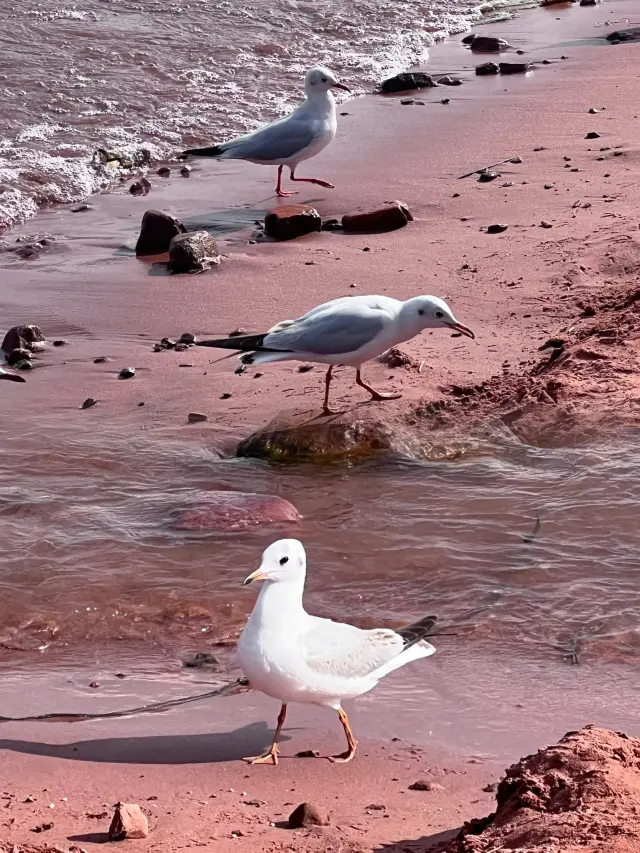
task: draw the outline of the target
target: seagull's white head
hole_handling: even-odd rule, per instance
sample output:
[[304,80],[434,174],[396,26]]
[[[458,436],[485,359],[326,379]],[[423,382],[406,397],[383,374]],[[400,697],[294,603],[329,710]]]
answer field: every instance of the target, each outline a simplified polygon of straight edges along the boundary
[[301,542],[295,539],[281,539],[272,544],[263,552],[262,561],[260,567],[244,579],[243,587],[256,581],[299,583],[304,580],[306,569],[306,556],[304,548]]
[[444,300],[434,296],[425,295],[412,298],[404,302],[400,316],[408,331],[412,331],[412,336],[416,335],[426,328],[438,328],[444,326],[449,328],[473,339],[475,335],[469,328],[457,321],[452,311]]
[[350,91],[347,86],[337,81],[336,77],[329,69],[319,66],[309,70],[305,77],[305,91],[308,96],[317,93],[326,93],[332,88],[341,89],[348,92]]

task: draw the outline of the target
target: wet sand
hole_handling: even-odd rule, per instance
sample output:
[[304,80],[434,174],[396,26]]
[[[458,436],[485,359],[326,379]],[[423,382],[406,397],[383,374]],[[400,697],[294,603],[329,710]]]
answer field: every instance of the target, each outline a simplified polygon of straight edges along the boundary
[[[399,414],[418,400],[439,398],[441,386],[482,381],[534,358],[538,345],[575,319],[594,289],[615,288],[633,278],[638,236],[637,119],[635,107],[638,46],[559,46],[546,53],[549,57],[570,56],[521,78],[498,78],[424,92],[425,107],[400,105],[396,99],[368,98],[348,103],[336,143],[312,164],[313,171],[336,182],[336,191],[300,195],[327,216],[397,197],[408,203],[417,221],[395,234],[361,237],[323,233],[286,245],[247,245],[250,222],[272,206],[270,169],[234,164],[201,166],[188,179],[153,180],[153,192],[143,200],[114,194],[92,200],[93,210],[81,213],[53,211],[30,223],[28,230],[58,235],[55,246],[38,261],[3,263],[0,284],[4,323],[37,322],[51,338],[67,338],[71,346],[49,351],[23,387],[5,383],[0,425],[13,430],[18,411],[22,430],[64,425],[76,430],[122,429],[123,436],[156,429],[171,438],[198,435],[223,451],[283,408],[313,408],[322,394],[320,370],[300,375],[295,366],[269,367],[260,379],[233,375],[230,360],[213,368],[209,351],[152,354],[151,344],[165,335],[225,333],[240,325],[250,330],[298,314],[319,301],[354,292],[386,293],[404,298],[420,291],[446,296],[461,321],[477,330],[476,344],[433,333],[402,348],[428,365],[421,374],[369,365],[365,376],[374,384],[402,389],[405,399],[384,409]],[[118,799],[138,801],[154,815],[152,840],[135,845],[173,850],[186,846],[244,849],[349,850],[404,849],[403,840],[434,836],[490,809],[491,796],[480,789],[499,775],[497,763],[468,764],[472,751],[466,738],[460,755],[437,756],[424,731],[416,739],[410,718],[395,732],[363,724],[361,759],[344,769],[316,760],[290,759],[277,768],[247,768],[236,759],[263,746],[273,710],[260,700],[253,705],[229,699],[229,716],[213,721],[182,714],[106,724],[3,726],[2,784],[19,802],[36,795],[37,802],[12,807],[0,841],[21,844],[40,840],[32,826],[54,820],[45,840],[86,847],[99,842],[109,820],[86,817]],[[150,206],[168,210],[192,224],[232,218],[248,227],[220,238],[227,257],[220,268],[204,275],[171,277],[119,250],[134,243],[142,212]],[[332,827],[303,840],[271,825],[306,798],[333,812]],[[305,729],[286,748],[334,750],[338,728],[304,710]],[[637,374],[632,373],[622,392],[589,393],[588,407],[635,406]],[[486,186],[456,176],[519,153],[524,163],[500,169],[502,177]],[[557,10],[559,41],[573,40],[572,20],[612,17],[598,8]],[[405,788],[435,765],[445,792],[407,792]],[[334,392],[342,404],[361,402],[348,370],[342,370]],[[529,718],[526,725],[509,724],[509,750],[528,749]],[[187,411],[207,412],[210,423],[195,428],[185,425]],[[118,382],[117,371],[128,363],[139,369],[134,381]],[[510,225],[503,236],[486,235],[481,229],[497,221]],[[606,725],[624,724],[630,704],[624,701]],[[84,761],[57,748],[66,742],[87,753]],[[395,734],[418,749],[415,755],[390,740]],[[89,395],[100,404],[82,413],[77,407]],[[549,720],[539,708],[530,707],[526,717]],[[220,732],[232,753],[218,753]],[[117,738],[117,744],[86,746],[104,738]],[[103,366],[91,363],[102,354],[113,359]],[[243,799],[266,801],[264,806],[243,806]],[[595,142],[583,139],[593,129],[602,135]],[[605,690],[597,713],[608,713]],[[225,733],[242,722],[237,740]],[[366,815],[370,802],[388,806]],[[384,163],[385,184],[380,188],[380,163]],[[503,692],[495,690],[496,715]],[[638,5],[623,3],[629,15]],[[473,714],[459,725],[473,726]],[[589,107],[607,108],[590,116]]]

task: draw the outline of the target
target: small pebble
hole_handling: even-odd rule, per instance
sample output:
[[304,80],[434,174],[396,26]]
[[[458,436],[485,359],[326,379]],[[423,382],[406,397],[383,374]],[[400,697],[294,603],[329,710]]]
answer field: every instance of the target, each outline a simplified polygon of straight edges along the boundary
[[593,107],[592,107],[588,110],[589,114],[596,114],[600,111],[599,110]]
[[158,176],[163,177],[168,177],[171,175],[171,171],[169,167],[165,166],[161,166],[157,171]]
[[242,364],[234,370],[235,375],[240,375],[244,373],[247,369],[247,365],[243,364]]
[[93,363],[96,364],[100,364],[108,362],[110,360],[106,357],[99,357],[95,358]]
[[136,372],[134,367],[124,367],[120,372],[118,376],[119,379],[124,379],[133,378]]
[[90,688],[95,689],[99,688],[100,686],[98,682],[96,681],[92,681],[89,685]]
[[402,104],[400,105],[411,105],[415,104],[415,99],[411,98],[407,98],[405,99],[401,99],[400,103]]
[[225,400],[231,398],[232,394],[227,392],[223,392],[220,398],[221,399]]
[[93,209],[90,205],[85,203],[80,204],[73,206],[75,207],[70,208],[71,212],[76,213],[92,210]]
[[208,416],[202,413],[196,412],[190,412],[187,418],[189,423],[194,423],[203,422],[208,420]]
[[522,164],[523,160],[521,156],[517,155],[512,158],[508,161],[512,164]]
[[145,402],[143,401],[138,403],[138,407],[143,407],[145,406]]
[[445,98],[441,100],[441,104],[444,105],[448,105],[450,102],[450,98]]
[[300,373],[304,373],[310,371],[314,369],[314,365],[308,364],[303,364],[298,367],[298,372]]
[[496,234],[501,233],[507,230],[508,225],[502,224],[494,224],[487,227],[487,234]]
[[553,184],[545,184],[544,187],[545,190],[549,190],[555,187],[554,186]]
[[486,170],[481,172],[480,172],[477,181],[483,183],[490,182],[494,180],[498,177],[498,173]]
[[191,167],[186,165],[181,168],[181,169],[180,173],[183,178],[189,178],[191,173]]
[[553,227],[551,223],[545,220],[542,220],[540,224],[542,228],[551,228]]
[[247,334],[247,330],[244,328],[240,327],[229,333],[228,337],[234,337],[243,335]]
[[170,338],[165,337],[161,341],[161,345],[162,345],[167,348],[172,348],[176,346],[176,341]]
[[90,397],[86,399],[85,400],[81,405],[81,409],[87,409],[97,405],[97,402],[94,398]]
[[64,340],[54,340],[53,342],[53,346],[55,347],[59,347],[64,346],[68,344],[68,341]]
[[592,132],[587,133],[585,137],[585,139],[589,140],[590,139],[595,139],[600,138],[600,134],[599,133],[595,131],[590,131]]

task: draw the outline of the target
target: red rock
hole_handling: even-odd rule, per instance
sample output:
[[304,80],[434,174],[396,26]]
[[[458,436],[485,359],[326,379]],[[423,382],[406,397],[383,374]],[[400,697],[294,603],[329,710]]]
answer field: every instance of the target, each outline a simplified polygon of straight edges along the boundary
[[126,839],[139,839],[147,837],[149,833],[148,820],[137,804],[129,804],[120,802],[116,805],[115,812],[108,833],[108,837],[109,841],[118,841]]
[[293,829],[314,826],[325,826],[329,824],[329,818],[314,805],[309,803],[301,803],[291,814],[288,821],[289,828]]
[[295,507],[287,501],[277,496],[248,493],[219,491],[209,493],[207,497],[197,504],[175,510],[173,524],[177,530],[208,532],[224,532],[246,530],[258,525],[268,523],[298,521],[301,517]]
[[287,204],[274,209],[265,216],[265,231],[268,236],[277,240],[288,240],[321,230],[322,223],[320,215],[316,209],[307,205],[293,204]]
[[395,201],[390,204],[372,211],[349,214],[342,217],[342,225],[344,230],[348,232],[373,233],[391,231],[403,227],[413,218],[406,204],[399,201]]
[[157,210],[147,210],[143,217],[140,234],[136,246],[136,256],[155,255],[167,253],[172,240],[176,235],[186,233],[186,229],[182,223],[174,217]]

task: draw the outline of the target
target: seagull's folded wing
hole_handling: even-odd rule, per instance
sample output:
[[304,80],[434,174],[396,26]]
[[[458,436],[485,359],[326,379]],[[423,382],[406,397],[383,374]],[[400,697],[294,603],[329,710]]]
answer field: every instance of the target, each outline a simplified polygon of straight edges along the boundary
[[287,327],[268,334],[264,339],[263,346],[269,349],[321,355],[335,355],[353,353],[374,339],[390,320],[389,314],[361,305],[354,305],[351,310],[347,305],[341,310],[330,309],[311,312]]
[[285,160],[291,158],[314,143],[324,132],[324,124],[320,121],[311,119],[305,120],[292,116],[288,116],[247,135],[223,144],[221,148],[227,156],[242,159],[268,162]]
[[392,630],[388,629],[363,630],[347,624],[333,622],[327,619],[313,618],[310,631],[303,635],[301,639],[305,660],[310,669],[320,674],[349,678],[357,678],[366,677],[396,658],[403,652],[404,646],[402,637]]

